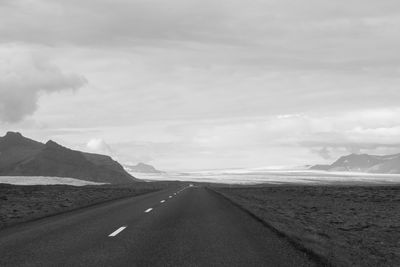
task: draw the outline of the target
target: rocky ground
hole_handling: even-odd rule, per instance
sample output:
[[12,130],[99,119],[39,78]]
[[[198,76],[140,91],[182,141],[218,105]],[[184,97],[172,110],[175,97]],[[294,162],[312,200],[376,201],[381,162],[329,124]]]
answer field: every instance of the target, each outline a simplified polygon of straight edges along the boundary
[[75,209],[107,201],[127,197],[143,194],[155,191],[173,185],[166,183],[136,183],[131,186],[84,186],[80,187],[67,185],[34,185],[26,186],[20,185],[0,184],[0,229],[10,226],[14,224],[31,220]]
[[272,187],[248,188],[244,187],[230,188],[216,188],[216,190],[264,221],[271,226],[288,237],[296,243],[305,248],[310,250],[328,260],[333,266],[400,266],[400,187],[390,186],[350,186],[346,187],[332,186],[270,186]]

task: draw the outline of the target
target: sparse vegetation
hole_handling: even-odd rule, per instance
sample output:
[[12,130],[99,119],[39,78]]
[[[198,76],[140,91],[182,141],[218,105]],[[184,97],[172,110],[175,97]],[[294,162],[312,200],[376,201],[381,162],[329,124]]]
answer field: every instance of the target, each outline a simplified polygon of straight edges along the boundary
[[323,257],[336,266],[400,266],[400,251],[399,247],[400,233],[400,187],[377,186],[373,187],[361,186],[342,187],[336,186],[274,186],[269,187],[249,188],[244,187],[230,188],[215,188],[219,192],[287,236],[295,242]]
[[102,186],[86,186],[80,187],[65,185],[42,185],[28,186],[4,184],[0,184],[0,229],[10,226],[14,224],[64,212],[95,204],[117,199],[144,194],[162,189],[169,186],[176,186],[175,183],[146,183],[137,183],[133,186],[112,186],[108,185]]

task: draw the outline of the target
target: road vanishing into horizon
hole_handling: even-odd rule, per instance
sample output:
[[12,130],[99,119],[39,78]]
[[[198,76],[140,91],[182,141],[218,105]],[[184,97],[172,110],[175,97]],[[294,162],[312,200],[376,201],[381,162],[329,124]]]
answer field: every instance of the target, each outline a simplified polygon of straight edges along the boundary
[[163,190],[139,196],[113,201],[18,225],[0,231],[0,266],[138,266],[318,266],[305,252],[298,250],[287,241],[221,196],[206,188],[197,186]]

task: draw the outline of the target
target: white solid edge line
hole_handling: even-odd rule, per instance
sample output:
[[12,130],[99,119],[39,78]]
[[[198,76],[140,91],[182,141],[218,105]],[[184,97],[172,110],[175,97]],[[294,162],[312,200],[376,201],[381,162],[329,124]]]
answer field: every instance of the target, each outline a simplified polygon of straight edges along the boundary
[[146,210],[145,209],[145,213],[147,213],[153,210],[153,208],[150,208]]
[[109,235],[109,237],[113,237],[117,235],[121,232],[126,228],[127,228],[127,226],[123,226],[121,227]]

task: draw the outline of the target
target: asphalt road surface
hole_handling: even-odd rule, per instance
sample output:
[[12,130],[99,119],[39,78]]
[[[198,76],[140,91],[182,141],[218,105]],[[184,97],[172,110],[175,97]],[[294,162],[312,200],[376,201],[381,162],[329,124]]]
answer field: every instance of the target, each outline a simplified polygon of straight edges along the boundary
[[309,257],[228,201],[210,190],[200,187],[186,187],[156,192],[136,197],[111,202],[11,227],[0,232],[0,266],[148,266],[317,266]]

